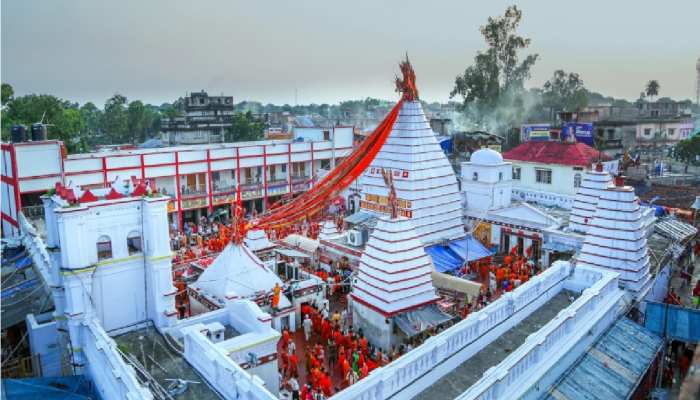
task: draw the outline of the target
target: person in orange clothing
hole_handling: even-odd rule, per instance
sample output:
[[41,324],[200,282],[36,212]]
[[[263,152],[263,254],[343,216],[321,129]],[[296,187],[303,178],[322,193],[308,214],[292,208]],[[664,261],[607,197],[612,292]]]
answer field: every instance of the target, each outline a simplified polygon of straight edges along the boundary
[[283,351],[280,355],[281,364],[280,367],[280,371],[282,372],[282,376],[287,376],[287,373],[289,369],[289,357],[287,353]]
[[324,395],[328,397],[332,395],[332,383],[330,378],[328,374],[326,374],[324,369],[321,370],[320,381],[320,385],[322,392],[323,390]]
[[367,354],[367,348],[368,344],[367,339],[363,336],[362,335],[360,342],[360,346],[363,354]]
[[505,277],[505,268],[503,267],[501,267],[496,270],[496,287],[499,288],[500,288]]
[[339,290],[340,289],[341,275],[338,273],[336,273],[334,277],[334,280],[335,284],[332,291],[332,294],[336,294]]
[[361,379],[367,377],[369,373],[369,367],[367,363],[364,363],[361,367],[360,369],[361,373]]
[[343,350],[342,345],[338,353],[338,369],[342,372],[343,365],[346,361],[347,362],[344,349]]
[[327,344],[331,336],[331,327],[330,323],[327,319],[323,319],[321,332],[322,342],[324,345]]
[[350,365],[347,360],[347,359],[344,358],[342,364],[342,365],[343,387],[347,387],[349,384],[349,379],[350,369],[351,371]]
[[288,367],[290,376],[294,376],[298,374],[298,370],[297,368],[298,362],[298,358],[296,354],[297,353],[292,353],[292,354],[289,358],[289,365]]
[[280,297],[280,293],[281,289],[279,283],[275,283],[275,286],[273,290],[272,304],[271,305],[273,309],[277,309],[279,305]]

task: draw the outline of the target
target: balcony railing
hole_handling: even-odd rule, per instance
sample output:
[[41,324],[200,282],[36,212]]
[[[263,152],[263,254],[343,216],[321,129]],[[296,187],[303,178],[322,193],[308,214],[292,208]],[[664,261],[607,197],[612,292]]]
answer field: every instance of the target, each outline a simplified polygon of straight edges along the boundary
[[216,193],[226,193],[235,192],[236,190],[236,185],[234,184],[219,184],[215,182],[213,184],[213,192]]
[[181,186],[181,191],[180,193],[182,198],[191,197],[195,197],[207,195],[206,185],[202,184],[201,185],[189,186],[184,186],[186,185]]

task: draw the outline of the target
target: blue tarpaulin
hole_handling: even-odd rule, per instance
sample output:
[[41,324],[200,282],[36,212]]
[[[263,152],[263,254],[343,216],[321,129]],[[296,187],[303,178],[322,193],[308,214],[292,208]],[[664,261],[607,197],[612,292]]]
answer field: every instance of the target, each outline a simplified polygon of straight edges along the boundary
[[451,241],[447,246],[440,244],[430,246],[425,249],[426,253],[431,256],[434,266],[438,272],[446,272],[453,271],[461,267],[465,262],[477,260],[489,256],[493,254],[490,250],[486,249],[480,242],[471,236]]
[[447,247],[440,245],[434,245],[426,248],[425,251],[431,257],[436,270],[439,272],[447,272],[455,270],[459,268],[464,264],[460,257]]
[[477,260],[492,255],[492,252],[483,246],[483,244],[471,236],[467,236],[467,237],[450,242],[448,247],[454,252],[459,255],[462,260],[469,262]]
[[76,376],[41,378],[13,379],[2,379],[4,398],[20,400],[33,400],[37,399],[48,400],[71,400],[86,399],[99,400],[100,398],[91,381],[85,376],[80,375]]
[[645,327],[651,331],[669,338],[686,342],[696,343],[700,342],[700,310],[671,305],[663,303],[648,302],[645,311]]

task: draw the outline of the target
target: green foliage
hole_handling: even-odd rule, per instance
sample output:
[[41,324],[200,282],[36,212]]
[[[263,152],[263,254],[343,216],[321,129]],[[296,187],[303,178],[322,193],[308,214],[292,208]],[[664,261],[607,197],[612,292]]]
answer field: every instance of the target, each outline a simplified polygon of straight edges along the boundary
[[147,109],[141,101],[137,100],[129,103],[127,111],[128,131],[132,141],[142,142],[146,140],[146,134],[149,122],[148,113]]
[[73,108],[68,108],[63,110],[62,114],[55,124],[53,128],[49,127],[49,138],[62,140],[70,152],[84,152],[88,150],[88,144],[86,126],[85,122],[82,117],[79,109]]
[[3,107],[7,103],[12,100],[14,93],[12,86],[6,83],[2,83],[1,86],[1,100]]
[[552,78],[546,82],[543,87],[542,100],[544,105],[552,110],[559,111],[576,111],[582,109],[588,105],[588,94],[584,86],[583,81],[577,73],[567,73],[562,70],[556,70]]
[[675,147],[674,152],[677,158],[682,161],[688,164],[694,163],[698,163],[698,157],[700,157],[700,132],[691,137],[683,140],[678,143]]
[[264,123],[255,118],[252,113],[249,111],[244,113],[238,113],[234,114],[231,127],[227,129],[225,136],[227,142],[255,141],[263,138],[264,130]]
[[520,62],[518,53],[529,46],[530,39],[518,36],[515,32],[522,18],[522,12],[515,6],[509,6],[502,17],[489,17],[487,24],[481,27],[480,31],[486,41],[487,49],[477,53],[473,64],[455,79],[455,86],[450,94],[451,98],[459,95],[462,99],[461,109],[479,124],[486,125],[507,134],[508,126],[518,123],[522,120],[525,109],[525,102],[523,98],[523,84],[530,76],[530,70],[537,59],[537,54],[528,55]]
[[121,143],[129,143],[132,139],[129,134],[129,120],[127,110],[127,99],[124,95],[116,94],[106,101],[103,115],[102,124],[105,134],[112,138],[111,142],[116,144]]
[[660,85],[657,80],[651,80],[647,82],[644,93],[649,97],[652,98],[659,95]]

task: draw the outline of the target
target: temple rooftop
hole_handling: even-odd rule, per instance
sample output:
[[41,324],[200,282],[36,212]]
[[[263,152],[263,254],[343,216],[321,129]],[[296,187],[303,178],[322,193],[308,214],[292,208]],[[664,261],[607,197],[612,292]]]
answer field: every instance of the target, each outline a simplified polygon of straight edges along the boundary
[[580,294],[566,290],[562,290],[540,308],[514,327],[506,332],[449,373],[434,383],[415,398],[425,400],[455,398],[461,394],[477,382],[489,368],[496,366],[512,352],[524,343],[528,336],[536,332],[551,320],[561,311],[568,307]]

